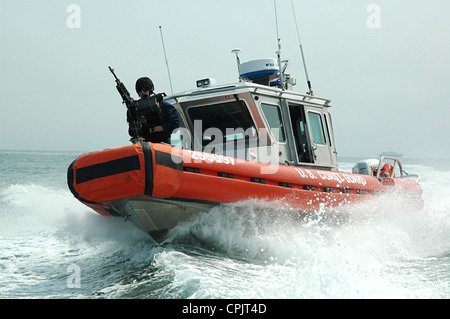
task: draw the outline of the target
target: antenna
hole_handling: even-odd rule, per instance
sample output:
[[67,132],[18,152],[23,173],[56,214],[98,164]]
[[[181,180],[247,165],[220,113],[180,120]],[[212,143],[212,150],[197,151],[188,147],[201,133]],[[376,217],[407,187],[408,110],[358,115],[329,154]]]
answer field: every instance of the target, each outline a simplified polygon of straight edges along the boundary
[[276,0],[274,0],[275,16],[276,23],[276,27],[278,46],[278,51],[276,52],[278,60],[279,70],[280,74],[280,78],[281,86],[284,91],[285,88],[284,81],[284,77],[281,62],[282,64],[281,57],[281,39],[279,36],[278,20],[277,9]]
[[309,88],[309,92],[306,93],[309,95],[314,95],[312,90],[312,86],[310,81],[307,69],[302,43],[300,37],[299,29],[298,27],[297,20],[294,7],[293,0],[291,0],[292,9],[296,26],[296,28],[299,44],[300,49],[303,63],[305,73],[308,87]]
[[239,81],[242,82],[242,80],[240,70],[240,61],[239,54],[242,52],[241,49],[237,48],[231,51],[232,54],[233,52],[236,56],[238,71],[239,77]]
[[161,37],[162,44],[165,58],[167,70],[169,78],[170,85],[171,89],[172,95],[174,94],[173,91],[172,82],[170,72],[168,61],[167,57],[166,52],[164,41],[162,30],[162,28],[163,27],[159,26]]

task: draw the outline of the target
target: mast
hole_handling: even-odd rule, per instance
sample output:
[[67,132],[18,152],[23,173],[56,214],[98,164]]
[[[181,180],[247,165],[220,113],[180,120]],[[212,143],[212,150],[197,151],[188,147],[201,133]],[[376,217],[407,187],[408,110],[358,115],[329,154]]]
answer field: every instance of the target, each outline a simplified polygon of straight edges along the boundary
[[281,86],[282,90],[285,90],[284,77],[283,71],[281,63],[282,63],[281,58],[281,39],[279,35],[278,19],[277,10],[276,0],[274,0],[275,17],[276,27],[277,38],[278,46],[278,51],[276,52],[278,61],[279,70],[280,74],[280,78]]

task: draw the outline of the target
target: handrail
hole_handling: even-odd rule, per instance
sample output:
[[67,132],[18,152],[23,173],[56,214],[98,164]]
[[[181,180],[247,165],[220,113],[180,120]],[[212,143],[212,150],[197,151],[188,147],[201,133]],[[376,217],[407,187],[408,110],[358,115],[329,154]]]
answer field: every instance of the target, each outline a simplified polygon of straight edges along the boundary
[[220,93],[228,91],[235,91],[239,89],[248,89],[254,93],[262,94],[267,93],[275,93],[279,98],[283,97],[287,98],[287,95],[291,95],[302,98],[302,101],[318,104],[320,104],[313,101],[316,100],[323,102],[322,106],[329,106],[331,100],[329,99],[318,97],[292,91],[284,91],[280,89],[276,88],[266,87],[261,85],[255,84],[248,84],[243,82],[239,82],[239,83],[222,86],[219,86],[211,88],[188,91],[167,97],[166,100],[173,99],[178,100],[179,98],[200,96],[208,94]]
[[397,164],[398,163],[401,175],[400,178],[403,178],[403,170],[402,165],[399,159],[394,157],[384,156],[383,155],[380,159],[379,164],[377,169],[377,173],[376,178],[379,179],[380,179],[381,169],[382,168],[384,163],[383,162],[385,159],[394,161],[392,172],[394,172]]
[[382,168],[384,163],[382,162],[386,159],[389,160],[393,160],[394,162],[392,171],[394,172],[397,164],[398,164],[400,172],[400,178],[411,178],[415,177],[418,182],[420,178],[420,175],[416,174],[410,174],[404,170],[400,161],[398,158],[389,156],[381,156],[377,170],[377,174],[375,178],[380,179],[381,169]]

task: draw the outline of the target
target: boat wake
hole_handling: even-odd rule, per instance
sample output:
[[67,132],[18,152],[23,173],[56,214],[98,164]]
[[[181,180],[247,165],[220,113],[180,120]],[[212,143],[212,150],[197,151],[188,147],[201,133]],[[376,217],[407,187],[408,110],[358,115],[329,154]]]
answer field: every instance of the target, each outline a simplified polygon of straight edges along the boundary
[[[345,212],[329,215],[325,210],[312,214],[298,214],[295,221],[284,213],[273,209],[269,212],[252,208],[218,207],[174,229],[169,233],[167,241],[173,246],[184,242],[190,245],[190,250],[199,253],[198,246],[202,247],[202,264],[207,257],[210,264],[214,263],[214,277],[226,286],[230,286],[229,277],[233,278],[235,289],[222,295],[217,292],[206,293],[201,287],[209,285],[211,278],[201,273],[202,266],[193,264],[188,266],[190,258],[186,256],[185,266],[169,268],[180,281],[179,288],[192,282],[193,276],[189,275],[193,267],[198,273],[195,279],[197,289],[190,288],[192,297],[274,298],[381,298],[448,297],[448,274],[442,273],[437,275],[435,261],[443,255],[449,260],[449,244],[450,225],[447,213],[436,219],[436,212],[419,211],[411,212],[384,202],[356,205]],[[155,256],[159,265],[173,265],[172,253],[169,249]],[[428,275],[435,278],[427,284],[423,282]],[[236,283],[244,278],[250,283]],[[228,260],[225,267],[219,265]],[[219,289],[220,282],[213,286]],[[216,263],[220,257],[221,263]]]
[[[443,187],[441,195],[434,193],[432,202],[427,201],[423,210],[410,211],[394,198],[381,198],[345,208],[322,209],[310,214],[294,213],[281,203],[267,203],[259,201],[246,201],[237,206],[226,205],[215,207],[172,229],[167,235],[163,244],[157,246],[150,237],[133,224],[118,218],[99,216],[74,199],[68,191],[30,184],[26,185],[12,185],[0,190],[0,198],[2,223],[0,227],[3,250],[0,256],[1,281],[5,284],[0,290],[0,296],[18,297],[23,296],[109,298],[449,298],[449,277],[445,265],[450,261],[450,207]],[[81,268],[81,289],[67,289],[68,268],[72,264]]]
[[[401,207],[401,201],[392,194],[384,198],[378,198],[368,202],[336,208],[324,208],[314,213],[297,213],[278,208],[279,203],[266,203],[259,201],[247,201],[238,206],[222,206],[216,207],[171,230],[164,243],[177,243],[184,242],[202,246],[212,251],[254,262],[270,263],[275,262],[280,263],[305,257],[305,252],[312,252],[319,245],[342,247],[351,247],[362,254],[375,248],[391,246],[389,250],[398,258],[412,256],[426,257],[420,253],[428,254],[430,245],[437,241],[445,243],[448,235],[443,228],[450,230],[450,225],[445,226],[445,222],[435,220],[436,212],[431,212],[431,217],[426,210],[410,212],[407,205]],[[423,231],[431,232],[432,236],[425,240]],[[443,250],[447,252],[448,247],[444,245]]]

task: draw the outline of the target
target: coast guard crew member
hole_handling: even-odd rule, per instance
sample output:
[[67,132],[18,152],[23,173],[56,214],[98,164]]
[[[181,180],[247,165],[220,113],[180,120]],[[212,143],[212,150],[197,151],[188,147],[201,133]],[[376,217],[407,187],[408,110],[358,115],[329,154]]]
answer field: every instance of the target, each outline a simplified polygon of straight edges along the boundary
[[[144,140],[153,143],[170,143],[170,137],[173,131],[179,127],[179,118],[178,113],[174,107],[169,103],[165,101],[158,102],[158,114],[146,115],[145,118],[146,119],[145,124],[139,131]],[[154,92],[154,86],[152,80],[147,77],[137,79],[135,87],[137,93],[141,99],[139,101],[149,98]],[[135,134],[136,130],[133,126],[129,110],[127,113],[127,120],[129,124],[129,134],[132,138],[136,138]]]

